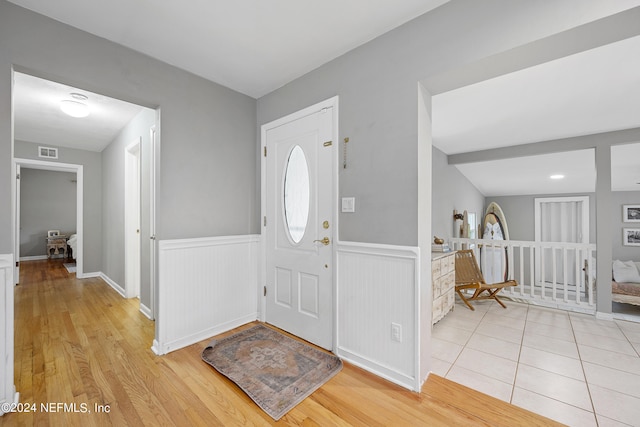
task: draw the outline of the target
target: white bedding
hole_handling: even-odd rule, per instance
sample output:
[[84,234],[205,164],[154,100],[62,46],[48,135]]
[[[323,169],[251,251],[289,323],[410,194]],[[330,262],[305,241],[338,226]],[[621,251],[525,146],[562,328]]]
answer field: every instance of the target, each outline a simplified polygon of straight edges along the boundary
[[76,259],[77,249],[77,234],[72,234],[68,240],[67,242],[68,246],[70,246],[72,250],[72,253],[73,259]]
[[617,282],[621,282],[640,283],[640,272],[638,268],[638,263],[631,261],[626,261],[614,260],[612,267],[613,279]]

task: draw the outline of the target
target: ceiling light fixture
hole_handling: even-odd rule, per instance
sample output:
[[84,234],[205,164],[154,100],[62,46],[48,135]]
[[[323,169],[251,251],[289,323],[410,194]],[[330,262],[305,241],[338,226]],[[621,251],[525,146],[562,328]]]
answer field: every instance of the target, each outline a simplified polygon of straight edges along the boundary
[[70,93],[70,95],[73,100],[65,100],[61,101],[60,106],[61,110],[68,115],[73,117],[80,118],[87,117],[90,113],[88,105],[80,101],[85,101],[89,98],[87,96],[77,93]]
[[550,179],[557,180],[563,179],[565,176],[562,174],[555,174],[550,176]]

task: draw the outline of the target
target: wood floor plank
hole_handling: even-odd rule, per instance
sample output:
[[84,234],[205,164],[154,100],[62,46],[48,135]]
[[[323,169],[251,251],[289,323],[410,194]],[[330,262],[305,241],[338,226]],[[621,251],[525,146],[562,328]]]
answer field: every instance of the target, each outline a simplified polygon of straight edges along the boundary
[[[19,413],[10,413],[0,418],[2,426],[226,426],[384,426],[556,426],[552,421],[436,376],[430,376],[421,393],[411,392],[347,363],[341,372],[276,422],[260,409],[233,383],[202,361],[200,356],[209,339],[161,357],[156,356],[150,349],[154,336],[154,324],[141,313],[137,299],[124,299],[99,278],[78,279],[63,268],[61,260],[21,262],[21,284],[15,289],[15,382],[23,403],[81,405],[88,407],[91,413],[66,411]],[[220,335],[225,336],[256,324],[252,323]]]

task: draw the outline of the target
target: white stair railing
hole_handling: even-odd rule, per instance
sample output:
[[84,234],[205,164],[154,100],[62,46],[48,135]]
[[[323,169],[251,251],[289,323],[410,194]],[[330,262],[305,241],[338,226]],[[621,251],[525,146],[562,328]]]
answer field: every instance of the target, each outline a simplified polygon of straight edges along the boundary
[[[452,250],[473,249],[486,281],[491,282],[516,279],[520,286],[504,289],[500,295],[513,299],[539,305],[591,313],[595,312],[594,288],[595,284],[595,268],[590,268],[595,256],[596,244],[548,242],[451,238],[449,244]],[[500,270],[496,279],[495,270]]]

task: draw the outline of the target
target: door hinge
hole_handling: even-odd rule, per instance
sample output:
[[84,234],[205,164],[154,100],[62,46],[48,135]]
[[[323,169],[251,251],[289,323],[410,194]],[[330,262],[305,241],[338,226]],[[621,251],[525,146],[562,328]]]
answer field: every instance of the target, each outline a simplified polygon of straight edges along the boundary
[[19,181],[20,177],[20,174],[17,174],[16,176],[16,180],[17,178]]
[[263,151],[264,153],[264,157],[268,156],[267,155],[267,147],[265,146]]
[[16,263],[16,267],[19,267],[19,263],[20,264],[18,260]]
[[324,142],[323,146],[326,147],[330,147],[332,145],[332,141],[326,141],[328,142]]
[[266,296],[267,294],[267,288],[265,285],[263,288],[263,296]]
[[265,215],[263,218],[263,226],[265,226],[266,228],[267,222],[267,218]]

